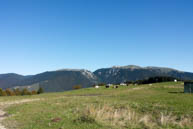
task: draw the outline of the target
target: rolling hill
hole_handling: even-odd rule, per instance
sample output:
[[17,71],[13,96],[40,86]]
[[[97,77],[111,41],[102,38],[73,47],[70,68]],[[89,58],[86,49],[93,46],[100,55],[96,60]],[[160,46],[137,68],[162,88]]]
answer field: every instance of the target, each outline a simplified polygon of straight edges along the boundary
[[73,86],[76,85],[80,85],[84,88],[90,87],[92,85],[97,83],[98,81],[94,74],[91,72],[86,70],[62,69],[64,70],[53,71],[41,73],[33,76],[23,76],[15,74],[8,74],[0,75],[0,88],[21,88],[36,89],[40,87],[41,87],[47,92],[56,92],[68,90],[72,90]]
[[126,66],[116,66],[109,68],[105,68],[97,70],[94,73],[99,79],[101,82],[108,83],[119,83],[127,81],[132,81],[146,79],[150,77],[161,76],[168,76],[177,78],[185,80],[193,80],[193,73],[179,71],[174,69],[169,68],[155,67],[142,67],[133,65],[130,65]]
[[80,85],[84,88],[90,87],[94,84],[101,83],[114,83],[114,84],[123,82],[128,81],[132,81],[145,79],[150,77],[159,76],[168,76],[186,80],[193,80],[193,73],[188,72],[184,72],[169,68],[155,67],[142,67],[133,65],[129,65],[127,66],[116,66],[109,68],[107,68],[99,69],[94,72],[93,73],[87,70],[81,69],[64,69],[55,71],[51,71],[42,73],[35,75],[25,76],[12,73],[6,74],[0,74],[0,88],[6,89],[7,88],[27,88],[31,90],[37,89],[41,87],[47,92],[58,92],[68,90],[72,90],[74,85]]

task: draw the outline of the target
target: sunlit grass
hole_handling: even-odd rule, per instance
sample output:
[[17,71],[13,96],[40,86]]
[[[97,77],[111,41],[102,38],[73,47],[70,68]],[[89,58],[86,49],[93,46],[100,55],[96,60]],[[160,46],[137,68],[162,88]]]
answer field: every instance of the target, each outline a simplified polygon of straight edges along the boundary
[[[92,88],[71,91],[60,93],[48,93],[40,95],[34,96],[15,97],[15,98],[8,97],[0,98],[0,102],[5,101],[12,101],[24,99],[34,99],[40,98],[40,100],[23,104],[13,105],[5,110],[11,115],[11,116],[4,121],[6,125],[11,128],[17,127],[19,129],[70,129],[108,129],[115,128],[113,129],[134,128],[147,128],[151,129],[156,128],[193,128],[193,95],[183,93],[183,84],[180,82],[176,83],[170,82],[172,83],[161,83],[150,85],[132,86],[126,87],[120,87],[116,89],[111,88],[107,89],[104,86],[98,89]],[[12,122],[15,124],[6,124]]]

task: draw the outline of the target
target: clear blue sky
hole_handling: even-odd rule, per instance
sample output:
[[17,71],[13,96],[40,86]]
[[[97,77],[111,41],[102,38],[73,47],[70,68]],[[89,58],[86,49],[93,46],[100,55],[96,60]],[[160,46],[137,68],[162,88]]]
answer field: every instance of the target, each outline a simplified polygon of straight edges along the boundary
[[175,68],[181,70],[193,72],[193,0],[5,0],[0,2],[0,73],[8,73],[13,72],[21,74],[34,74],[46,71],[67,68],[83,68],[93,71],[99,68],[108,67],[115,65],[127,65],[131,64],[143,66],[158,66]]

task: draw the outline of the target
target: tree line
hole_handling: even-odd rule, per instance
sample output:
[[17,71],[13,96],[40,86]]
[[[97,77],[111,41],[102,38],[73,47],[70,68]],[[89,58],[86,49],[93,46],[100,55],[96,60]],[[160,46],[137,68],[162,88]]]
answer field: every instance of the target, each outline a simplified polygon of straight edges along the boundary
[[30,91],[26,88],[22,89],[24,90],[17,89],[13,89],[13,90],[8,88],[5,90],[4,90],[0,88],[0,96],[17,96],[32,95],[41,94],[45,91],[42,90],[44,89],[40,87],[37,91],[35,90]]
[[158,83],[165,82],[173,82],[174,80],[181,81],[183,80],[175,78],[174,77],[162,76],[158,76],[156,77],[151,77],[147,79],[134,81],[127,81],[126,84],[139,84],[137,85],[144,84]]

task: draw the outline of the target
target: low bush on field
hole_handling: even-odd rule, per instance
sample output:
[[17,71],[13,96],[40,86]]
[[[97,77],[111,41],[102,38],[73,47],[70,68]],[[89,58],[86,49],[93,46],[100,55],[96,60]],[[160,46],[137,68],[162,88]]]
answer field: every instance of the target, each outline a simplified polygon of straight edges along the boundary
[[73,86],[73,89],[78,90],[76,89],[81,89],[83,87],[80,85],[77,85]]
[[12,90],[8,88],[5,90],[4,90],[0,88],[0,96],[18,96],[31,95],[42,94],[44,92],[42,88],[39,88],[38,91],[32,90],[34,91],[30,91],[26,88],[25,88],[22,90],[18,89],[14,89]]

